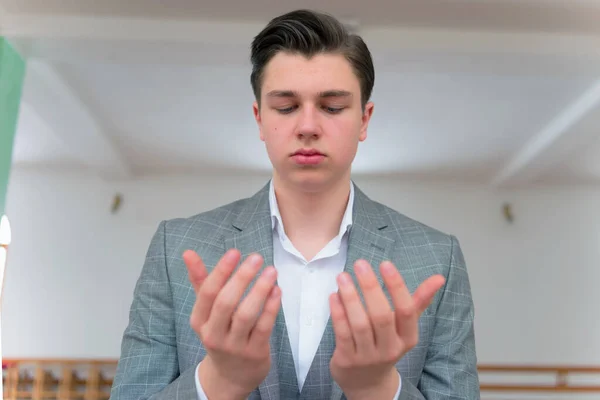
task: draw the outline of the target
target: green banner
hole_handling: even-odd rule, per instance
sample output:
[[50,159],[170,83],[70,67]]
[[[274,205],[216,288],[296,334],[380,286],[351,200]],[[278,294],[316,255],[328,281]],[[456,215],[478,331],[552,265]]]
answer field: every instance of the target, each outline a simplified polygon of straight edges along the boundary
[[0,37],[0,216],[4,213],[5,208],[6,194],[10,173],[14,138],[17,126],[19,108],[25,72],[25,62],[18,53],[5,38]]

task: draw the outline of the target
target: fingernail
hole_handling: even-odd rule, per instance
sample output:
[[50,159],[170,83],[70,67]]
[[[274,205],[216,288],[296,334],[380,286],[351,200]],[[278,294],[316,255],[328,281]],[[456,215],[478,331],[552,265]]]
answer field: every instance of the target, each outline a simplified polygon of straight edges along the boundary
[[344,274],[339,275],[338,278],[338,283],[343,286],[349,286],[352,282],[351,283],[351,278],[346,274],[342,273]]
[[271,278],[275,276],[276,272],[275,268],[271,267],[267,267],[263,272],[263,276],[267,278]]
[[367,269],[366,265],[362,262],[358,262],[355,266],[355,271],[360,275],[364,275],[367,273]]
[[382,274],[388,277],[390,277],[393,275],[395,268],[392,263],[387,262],[383,262],[381,265],[380,270]]
[[252,254],[249,258],[249,262],[253,265],[255,265],[260,264],[262,257],[258,254]]
[[226,258],[230,261],[232,261],[236,259],[238,254],[237,250],[235,249],[230,249],[226,254]]

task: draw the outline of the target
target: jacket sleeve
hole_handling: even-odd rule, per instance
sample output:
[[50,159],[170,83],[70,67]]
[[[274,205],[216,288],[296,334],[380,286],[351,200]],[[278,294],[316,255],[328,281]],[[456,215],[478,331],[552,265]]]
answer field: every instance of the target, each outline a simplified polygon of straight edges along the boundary
[[451,235],[451,251],[447,278],[437,306],[434,331],[429,344],[425,364],[421,378],[416,386],[407,381],[402,383],[402,389],[398,399],[407,400],[419,400],[423,399],[432,400],[475,400],[480,399],[480,392],[475,345],[474,324],[474,307],[468,275],[462,251],[456,238]]
[[198,395],[195,383],[195,367],[185,371],[179,370],[176,342],[175,323],[171,289],[167,270],[166,243],[166,222],[162,221],[152,238],[141,273],[136,284],[129,314],[129,321],[123,335],[120,357],[110,396],[110,400],[137,400],[196,399]]

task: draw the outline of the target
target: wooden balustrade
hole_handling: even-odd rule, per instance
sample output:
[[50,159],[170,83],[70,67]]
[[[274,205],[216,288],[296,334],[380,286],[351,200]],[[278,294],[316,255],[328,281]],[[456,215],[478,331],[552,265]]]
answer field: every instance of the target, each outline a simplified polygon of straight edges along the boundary
[[85,359],[3,359],[3,399],[10,400],[108,400],[117,363],[117,360]]
[[[600,393],[600,371],[600,367],[586,366],[548,365],[480,365],[478,367],[480,379],[480,384],[481,392],[503,392],[526,393],[558,392],[567,393]],[[546,378],[550,383],[485,383],[485,379],[486,375],[492,375],[496,377],[505,376],[503,382],[510,382],[510,375],[517,376],[539,377]],[[586,383],[586,384],[570,382],[569,380],[574,378],[583,376],[594,379],[599,383]]]
[[[4,400],[108,400],[117,363],[115,359],[3,359]],[[481,393],[503,392],[508,393],[535,393],[550,392],[573,393],[600,393],[600,367],[581,366],[478,365]],[[550,383],[527,383],[515,382],[514,376],[524,377],[545,376]],[[578,376],[588,376],[596,379],[597,384],[577,384],[569,380]],[[487,383],[489,375],[494,377],[494,383]],[[500,376],[501,383],[497,383]]]

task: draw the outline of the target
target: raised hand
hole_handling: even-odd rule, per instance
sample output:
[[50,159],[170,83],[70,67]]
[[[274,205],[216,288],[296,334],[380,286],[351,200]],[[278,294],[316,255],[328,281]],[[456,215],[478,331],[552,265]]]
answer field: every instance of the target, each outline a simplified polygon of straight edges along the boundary
[[332,320],[336,341],[336,347],[330,365],[332,377],[340,386],[349,400],[353,398],[368,399],[392,398],[398,388],[399,380],[395,365],[402,357],[418,343],[418,319],[431,302],[435,294],[445,283],[444,277],[440,275],[430,277],[420,285],[412,296],[395,266],[390,262],[381,263],[380,272],[394,304],[392,309],[370,265],[365,260],[358,260],[355,265],[355,269],[359,285],[363,293],[366,305],[365,309],[350,276],[344,272],[338,276],[339,292],[329,296]]
[[209,275],[201,258],[195,252],[188,250],[182,255],[188,270],[188,274],[196,294],[196,299],[190,319],[191,326],[199,337],[208,353],[202,362],[199,369],[200,382],[205,393],[211,399],[245,399],[266,377],[270,369],[270,351],[269,340],[281,303],[281,291],[276,285],[276,270],[272,266],[266,267],[258,280],[246,297],[242,299],[244,293],[264,262],[260,255],[254,254],[244,260],[237,271],[233,273],[241,257],[238,250],[228,250]]

